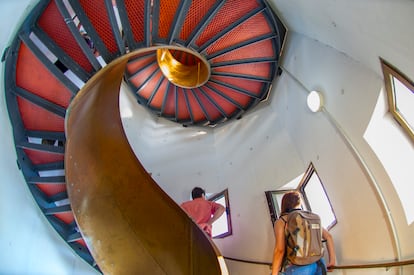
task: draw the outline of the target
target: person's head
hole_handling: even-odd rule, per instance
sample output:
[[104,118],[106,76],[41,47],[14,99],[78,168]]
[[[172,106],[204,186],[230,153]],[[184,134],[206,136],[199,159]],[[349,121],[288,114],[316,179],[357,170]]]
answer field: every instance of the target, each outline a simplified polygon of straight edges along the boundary
[[291,192],[285,193],[282,199],[281,208],[281,213],[286,213],[291,211],[294,209],[299,208],[301,204],[301,200],[299,192],[293,191]]
[[203,197],[203,194],[205,197],[205,190],[199,187],[195,187],[194,189],[193,187],[192,194],[192,199],[194,199]]

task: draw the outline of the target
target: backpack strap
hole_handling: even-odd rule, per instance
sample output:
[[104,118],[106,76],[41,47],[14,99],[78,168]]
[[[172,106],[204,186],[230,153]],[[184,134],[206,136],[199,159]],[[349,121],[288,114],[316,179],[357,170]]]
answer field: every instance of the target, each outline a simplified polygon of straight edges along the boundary
[[[289,263],[287,257],[287,248],[285,247],[284,255],[282,261],[279,272],[283,272],[284,269],[288,264]],[[287,223],[288,213],[282,213],[279,217],[285,224],[285,243],[287,246],[287,241],[288,235],[287,237],[286,231]]]
[[[279,219],[281,219],[285,224],[285,240],[287,246],[287,237],[288,237],[286,233],[288,231],[286,231],[288,216],[289,213],[282,213],[281,215],[280,213]],[[286,249],[285,247],[285,253],[283,255],[282,264],[280,266],[280,270],[278,271],[282,272],[289,263],[288,258],[287,260]]]

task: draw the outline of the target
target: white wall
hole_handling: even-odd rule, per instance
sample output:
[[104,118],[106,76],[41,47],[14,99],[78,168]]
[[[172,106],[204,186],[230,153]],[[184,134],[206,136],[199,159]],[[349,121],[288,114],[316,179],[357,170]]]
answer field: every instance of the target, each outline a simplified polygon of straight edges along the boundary
[[[10,122],[5,101],[4,90],[4,69],[2,64],[0,83],[1,87],[0,106],[0,131],[1,135],[0,150],[0,248],[0,274],[14,275],[21,274],[64,275],[98,274],[93,268],[74,253],[47,221],[35,202],[23,178],[22,174],[17,168],[16,155]],[[20,0],[2,0],[0,4],[0,17],[3,21],[0,25],[0,34],[1,52],[3,52],[21,19],[23,13],[31,9],[26,7],[32,1]]]
[[[326,188],[339,223],[331,230],[335,239],[339,264],[357,264],[394,260],[398,254],[396,246],[411,242],[412,229],[401,223],[398,216],[401,210],[390,180],[376,156],[363,137],[383,85],[382,77],[374,70],[333,48],[299,33],[290,32],[283,59],[284,72],[274,86],[271,103],[233,123],[208,132],[207,137],[193,138],[198,129],[163,128],[164,144],[151,138],[151,155],[142,147],[136,146],[138,156],[145,155],[148,159],[142,158],[143,163],[150,163],[149,170],[157,170],[156,180],[178,202],[188,198],[187,192],[196,184],[208,184],[208,192],[216,192],[229,187],[234,235],[225,239],[215,241],[225,256],[264,262],[271,262],[273,238],[264,191],[277,188],[304,172],[309,163],[313,162]],[[325,98],[325,113],[312,114],[306,107],[307,92],[314,89],[321,91]],[[268,274],[263,266],[245,268],[245,264],[231,262],[228,269],[236,274],[251,274],[253,268],[257,274]],[[379,196],[375,184],[386,194],[387,205],[393,210],[389,221]],[[397,273],[397,268],[388,271],[375,269],[364,271],[346,271],[345,274],[366,274]],[[165,161],[178,150],[182,150],[178,161],[172,165]],[[401,259],[409,258],[414,252],[405,245]],[[399,240],[395,240],[389,223],[398,224],[397,233]],[[368,166],[368,172],[373,174],[374,183],[362,164]],[[168,173],[168,179],[160,177],[165,169]],[[134,139],[137,144],[149,141]],[[151,130],[159,127],[155,120]],[[145,132],[141,124],[138,132]],[[198,161],[206,155],[205,161]],[[182,166],[187,169],[182,174]],[[186,144],[180,143],[183,138]]]
[[[414,254],[413,243],[414,224],[407,225],[401,203],[383,163],[377,159],[387,152],[387,163],[393,162],[394,166],[404,167],[403,163],[410,160],[414,153],[414,146],[407,146],[402,154],[392,149],[402,144],[403,136],[392,140],[377,132],[376,136],[371,132],[367,141],[364,137],[376,104],[379,103],[380,114],[375,125],[385,125],[381,132],[399,131],[402,136],[401,129],[386,112],[381,111],[384,98],[382,75],[379,58],[383,58],[395,66],[410,78],[414,80],[414,19],[412,15],[414,11],[414,2],[408,0],[386,1],[382,0],[362,1],[336,1],[320,0],[310,1],[296,0],[286,1],[274,0],[270,2],[294,35],[287,49],[284,65],[305,87],[294,88],[294,83],[286,88],[286,93],[294,91],[305,100],[306,90],[317,89],[324,94],[326,102],[326,112],[305,120],[300,116],[288,125],[296,125],[299,121],[299,127],[292,127],[289,131],[293,137],[301,136],[302,132],[308,138],[311,127],[322,127],[318,136],[307,141],[296,139],[296,144],[304,158],[318,159],[319,171],[324,181],[331,182],[333,201],[345,215],[346,225],[333,230],[336,237],[342,240],[340,250],[343,263],[353,263],[353,257],[366,261],[391,260],[397,258],[398,250],[401,259],[412,259]],[[339,131],[331,131],[332,138],[328,141],[322,125],[326,125],[329,115],[334,118],[362,158],[378,187],[377,189],[361,166],[350,163],[359,159],[352,155],[347,157],[351,160],[344,159],[350,152],[344,154],[337,151],[345,144],[339,140]],[[373,229],[371,234],[368,229],[356,233],[369,236],[362,238],[363,242],[350,242],[356,227],[361,228],[360,223],[352,227],[352,222],[361,210],[372,207],[376,205],[378,213],[368,219],[369,225],[364,221],[362,225]],[[391,244],[394,240],[389,225],[385,230],[379,219],[388,219],[387,210],[395,226],[396,245]],[[383,192],[388,210],[382,208],[379,195],[369,198],[360,195],[369,191],[376,192],[378,188]],[[360,206],[360,199],[367,202],[365,208],[353,207],[356,200]],[[404,267],[404,274],[411,274],[414,267]],[[404,181],[409,182],[412,176],[408,176]],[[322,150],[322,146],[328,146],[329,150]],[[371,148],[368,142],[377,143]],[[375,243],[378,247],[367,249]],[[411,154],[410,159],[401,156]],[[398,176],[410,174],[405,171]],[[372,274],[377,274],[378,270],[374,270]],[[353,192],[346,190],[353,187]],[[384,248],[393,245],[392,249]],[[357,166],[353,170],[350,165]]]
[[300,0],[270,0],[271,4],[282,19],[288,26],[290,30],[304,35],[335,49],[339,52],[350,57],[379,75],[382,74],[378,58],[380,56],[410,76],[414,75],[414,50],[414,33],[413,24],[414,2],[410,0],[378,0],[360,1],[338,0],[334,1],[328,0],[314,0],[310,1]]
[[[191,190],[194,186],[204,187],[208,193],[216,193],[228,188],[232,222],[233,235],[224,239],[215,241],[224,256],[234,258],[263,262],[271,262],[272,253],[274,242],[272,226],[264,191],[275,190],[305,171],[306,167],[299,157],[279,119],[277,100],[270,105],[255,111],[230,124],[213,129],[204,129],[193,127],[184,128],[179,125],[163,120],[158,123],[158,118],[148,114],[142,107],[130,103],[135,100],[130,93],[123,91],[120,99],[124,126],[131,146],[146,169],[163,189],[178,203],[189,199]],[[231,261],[229,265],[230,274],[253,274],[269,274],[269,266],[253,265],[246,268],[246,264],[241,264]]]
[[[282,64],[285,71],[274,86],[271,103],[228,125],[207,132],[207,137],[195,138],[198,129],[163,126],[160,133],[155,118],[151,123],[151,136],[163,136],[165,140],[142,140],[143,134],[135,134],[134,144],[150,142],[151,154],[142,146],[133,145],[144,164],[149,164],[148,169],[159,171],[154,176],[163,188],[178,202],[188,198],[188,193],[195,184],[206,185],[209,192],[216,192],[229,187],[234,235],[216,242],[225,256],[270,263],[274,241],[264,191],[277,188],[304,172],[309,163],[313,162],[333,204],[338,223],[331,231],[334,236],[339,265],[370,263],[394,260],[398,254],[396,245],[403,246],[401,260],[412,256],[412,228],[401,222],[398,198],[384,169],[373,151],[363,137],[383,85],[382,77],[374,70],[331,47],[298,33],[290,32]],[[306,107],[307,92],[314,89],[321,91],[325,98],[325,112],[313,114]],[[231,261],[228,266],[231,274],[264,274],[268,273],[267,267],[242,264]],[[381,269],[344,271],[343,274],[398,274],[396,268],[389,270]],[[380,187],[392,212],[389,221],[375,184]],[[172,166],[167,160],[179,150],[180,157]],[[390,223],[396,224],[398,228],[396,232],[399,240],[394,238]],[[140,123],[138,132],[145,133],[145,127]],[[168,171],[168,178],[162,178],[163,170]],[[413,267],[405,267],[404,271],[409,274]],[[368,173],[374,174],[372,179]]]
[[[363,137],[383,85],[377,56],[382,56],[409,75],[414,75],[413,1],[396,0],[355,1],[343,0],[334,2],[325,0],[310,1],[296,0],[284,1],[274,0],[274,5],[291,30],[283,64],[286,70],[274,86],[272,102],[235,122],[215,129],[185,128],[150,115],[139,106],[124,107],[130,103],[123,102],[123,121],[132,146],[142,163],[166,192],[178,203],[188,199],[190,190],[197,184],[212,192],[217,192],[229,187],[234,236],[216,242],[225,256],[250,260],[270,262],[274,241],[264,191],[275,189],[304,172],[310,161],[314,163],[332,201],[339,222],[332,230],[336,243],[339,264],[351,264],[395,259],[396,253],[392,235],[375,188],[346,141],[328,118],[332,116],[339,124],[363,158],[384,193],[397,229],[403,260],[414,256],[413,226],[405,225],[398,199],[387,174]],[[1,185],[0,200],[1,221],[0,226],[0,274],[94,274],[93,270],[69,249],[47,222],[34,202],[16,165],[13,141],[3,94],[0,103],[0,131],[2,136],[0,160]],[[1,45],[3,50],[19,20],[19,15],[30,1],[1,0],[2,23],[0,27]],[[306,96],[309,89],[318,89],[324,94],[326,101],[326,113],[311,114],[306,108]],[[246,274],[268,275],[268,267],[229,262],[230,274]],[[396,274],[396,269],[387,270],[347,271],[344,274]],[[411,268],[404,268],[404,275],[414,272]],[[343,274],[336,270],[333,274]]]
[[[358,150],[363,150],[364,157],[369,157],[369,150],[363,140],[363,127],[368,119],[372,104],[369,100],[376,101],[382,82],[380,78],[357,62],[325,45],[299,34],[291,33],[289,42],[290,46],[286,52],[284,66],[286,71],[295,74],[296,80],[287,73],[281,78],[286,81],[284,87],[279,89],[280,93],[286,94],[289,99],[289,111],[285,117],[287,127],[303,159],[313,162],[331,200],[338,222],[332,230],[336,244],[336,248],[339,264],[348,264],[367,263],[390,260],[394,259],[393,241],[379,201],[370,181],[361,166],[358,157],[354,154],[341,133],[329,119],[329,115],[335,119],[353,144],[357,146]],[[326,112],[313,114],[306,108],[306,98],[308,91],[314,89],[321,91],[324,95]],[[369,165],[379,165],[377,162]],[[378,274],[376,269],[373,274]]]

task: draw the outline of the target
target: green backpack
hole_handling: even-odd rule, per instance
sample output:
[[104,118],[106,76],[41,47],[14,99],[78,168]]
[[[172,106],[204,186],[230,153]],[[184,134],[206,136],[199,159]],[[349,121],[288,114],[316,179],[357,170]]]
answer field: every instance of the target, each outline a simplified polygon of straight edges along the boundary
[[322,258],[323,254],[322,235],[322,230],[320,218],[318,215],[308,211],[302,210],[295,210],[282,217],[285,222],[286,250],[285,256],[289,262],[295,265],[307,265],[315,262]]

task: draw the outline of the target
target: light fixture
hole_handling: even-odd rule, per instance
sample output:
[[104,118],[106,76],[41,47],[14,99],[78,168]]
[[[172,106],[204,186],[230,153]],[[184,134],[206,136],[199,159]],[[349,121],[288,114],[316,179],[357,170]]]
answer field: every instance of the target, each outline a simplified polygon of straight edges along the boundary
[[320,111],[323,106],[323,98],[320,92],[316,91],[311,91],[308,96],[307,99],[307,104],[309,108],[312,112],[316,112]]

